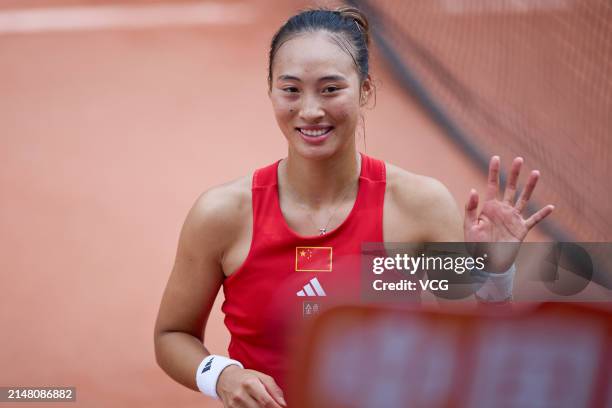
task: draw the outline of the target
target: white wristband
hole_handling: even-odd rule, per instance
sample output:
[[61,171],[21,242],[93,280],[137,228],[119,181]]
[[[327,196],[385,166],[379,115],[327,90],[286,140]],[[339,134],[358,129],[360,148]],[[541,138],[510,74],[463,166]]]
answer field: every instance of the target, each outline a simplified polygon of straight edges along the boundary
[[476,297],[486,302],[500,302],[510,300],[512,297],[513,284],[516,268],[513,263],[509,270],[502,273],[492,273],[484,271],[473,270],[473,274],[484,279],[484,284],[478,288],[475,293]]
[[217,381],[222,371],[228,366],[233,365],[237,365],[241,368],[245,367],[238,361],[219,355],[209,355],[201,362],[197,369],[196,376],[196,382],[199,390],[204,394],[216,399],[219,399],[216,390]]

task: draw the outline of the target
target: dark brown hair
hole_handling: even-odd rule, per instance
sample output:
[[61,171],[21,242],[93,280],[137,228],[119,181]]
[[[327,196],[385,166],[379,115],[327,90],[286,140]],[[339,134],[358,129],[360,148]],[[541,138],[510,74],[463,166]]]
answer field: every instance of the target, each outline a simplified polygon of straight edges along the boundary
[[329,32],[340,47],[350,55],[356,65],[361,81],[365,80],[369,73],[369,24],[364,14],[356,8],[344,6],[333,10],[322,8],[311,9],[300,12],[287,20],[274,36],[270,45],[268,72],[268,84],[270,89],[272,84],[272,65],[276,54],[281,45],[297,35],[307,32],[313,32],[321,30]]

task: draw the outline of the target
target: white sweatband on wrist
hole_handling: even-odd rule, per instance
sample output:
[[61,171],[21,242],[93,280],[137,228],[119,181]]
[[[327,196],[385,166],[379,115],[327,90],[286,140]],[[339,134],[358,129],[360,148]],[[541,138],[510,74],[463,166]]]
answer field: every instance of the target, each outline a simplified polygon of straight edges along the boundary
[[216,399],[219,399],[216,389],[218,379],[222,371],[228,366],[233,365],[237,365],[241,368],[245,367],[238,361],[219,355],[209,355],[201,362],[197,369],[196,376],[196,382],[199,390],[204,394]]
[[484,271],[473,270],[472,274],[483,279],[479,282],[485,282],[476,290],[475,294],[477,298],[485,302],[501,302],[511,300],[512,297],[513,283],[516,270],[515,264],[511,264],[513,265],[506,271],[502,273],[492,273]]

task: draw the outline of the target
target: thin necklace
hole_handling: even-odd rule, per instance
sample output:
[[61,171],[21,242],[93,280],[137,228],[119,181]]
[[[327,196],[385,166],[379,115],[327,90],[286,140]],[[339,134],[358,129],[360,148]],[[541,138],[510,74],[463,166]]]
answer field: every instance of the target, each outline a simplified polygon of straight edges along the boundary
[[[339,203],[333,210],[330,215],[324,227],[318,227],[314,220],[311,212],[308,213],[309,219],[315,228],[319,229],[319,236],[323,236],[327,233],[327,229],[330,223],[337,211],[342,205],[344,201],[347,197],[349,192],[351,191],[352,183],[350,183],[345,190],[346,190]],[[307,207],[302,207],[305,208]]]
[[[297,204],[302,208],[307,211],[309,220],[312,224],[319,232],[319,236],[323,236],[327,234],[328,230],[327,229],[331,221],[335,215],[337,211],[342,205],[342,204],[347,197],[353,185],[354,185],[352,180],[344,189],[344,193],[338,205],[334,208],[329,217],[326,223],[323,227],[318,226],[314,220],[312,212],[308,211],[308,207],[300,202]],[[361,157],[359,157],[357,162],[359,171],[361,174]],[[291,193],[295,196],[299,196],[293,192]],[[303,201],[300,197],[300,201]]]

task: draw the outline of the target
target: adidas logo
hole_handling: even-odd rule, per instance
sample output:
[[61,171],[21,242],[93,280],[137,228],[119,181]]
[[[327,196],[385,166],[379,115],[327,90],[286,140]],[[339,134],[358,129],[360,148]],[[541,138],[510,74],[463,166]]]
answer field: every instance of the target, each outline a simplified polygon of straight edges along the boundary
[[297,294],[298,297],[311,296],[327,296],[321,285],[316,277],[310,280]]

